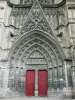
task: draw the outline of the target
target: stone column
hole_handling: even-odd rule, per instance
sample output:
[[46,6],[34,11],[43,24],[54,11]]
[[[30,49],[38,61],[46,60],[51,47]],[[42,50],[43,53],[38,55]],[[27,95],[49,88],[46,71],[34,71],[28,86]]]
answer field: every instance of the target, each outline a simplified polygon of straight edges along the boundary
[[9,74],[9,70],[10,69],[6,68],[4,70],[4,82],[3,87],[6,88],[8,87],[8,80]]
[[75,91],[75,71],[73,69],[72,75],[73,79],[72,77],[73,83],[73,88]]
[[67,68],[66,61],[64,61],[65,71],[65,77],[66,85],[66,89],[68,89],[68,79],[67,72]]
[[26,95],[26,75],[27,69],[25,69],[25,82],[24,80],[25,86],[24,85],[25,90],[25,97]]
[[38,96],[38,70],[36,68],[35,73],[35,96]]
[[72,68],[72,76],[73,88],[73,94],[75,98],[75,66],[70,67]]
[[8,86],[9,72],[9,69],[8,64],[6,64],[4,69],[3,70],[4,74],[3,85],[4,96],[2,97],[8,96],[9,89]]
[[69,98],[73,97],[72,96],[72,92],[71,89],[68,84],[68,79],[67,70],[67,66],[66,61],[64,62],[65,68],[65,78],[66,86],[63,90],[63,96],[65,96]]
[[49,87],[50,83],[50,70],[48,68],[48,90],[47,93],[49,98],[50,92],[51,92]]

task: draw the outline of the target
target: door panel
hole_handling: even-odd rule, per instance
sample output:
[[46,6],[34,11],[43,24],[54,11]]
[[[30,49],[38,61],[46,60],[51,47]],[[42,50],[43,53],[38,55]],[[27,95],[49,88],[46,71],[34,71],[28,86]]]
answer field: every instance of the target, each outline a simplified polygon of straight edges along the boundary
[[48,72],[45,70],[40,70],[38,73],[38,95],[41,96],[47,96],[48,83]]
[[32,70],[26,72],[26,96],[34,96],[35,84],[35,71],[30,71]]

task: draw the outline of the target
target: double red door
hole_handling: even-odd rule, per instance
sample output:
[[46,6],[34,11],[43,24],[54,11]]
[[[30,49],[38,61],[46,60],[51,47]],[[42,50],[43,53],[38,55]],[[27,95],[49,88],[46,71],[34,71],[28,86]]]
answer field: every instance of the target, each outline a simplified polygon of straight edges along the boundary
[[[47,96],[48,82],[48,74],[46,70],[41,70],[39,71],[38,72],[38,96]],[[35,94],[34,95],[35,89],[35,71],[29,70],[31,71],[27,71],[26,74],[26,96],[34,96]]]

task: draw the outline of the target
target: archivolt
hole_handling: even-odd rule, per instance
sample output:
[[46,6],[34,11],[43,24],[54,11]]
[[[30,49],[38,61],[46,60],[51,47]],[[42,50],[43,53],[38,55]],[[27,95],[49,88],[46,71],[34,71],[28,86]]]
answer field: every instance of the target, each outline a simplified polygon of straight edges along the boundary
[[[44,53],[43,51],[45,51],[50,54],[49,55],[53,59],[51,55],[53,54],[55,59],[56,59],[57,62],[57,64],[59,60],[58,60],[57,54],[55,53],[55,51],[53,50],[53,48],[51,48],[51,46],[48,45],[48,44],[44,43],[44,41],[42,41],[36,38],[34,40],[30,41],[30,44],[31,42],[34,42],[32,43],[33,44],[28,46],[28,48],[22,53],[21,57],[20,56],[19,63],[25,54],[26,52],[30,53],[28,51],[31,50],[32,47],[34,47],[34,48],[37,47],[38,48],[38,45],[43,53]],[[42,42],[43,44],[42,45],[40,44]],[[37,42],[35,42],[37,40]],[[42,50],[42,48],[44,49]],[[25,44],[24,47],[25,47]],[[48,50],[48,49],[50,49]],[[51,54],[51,53],[53,53]],[[40,42],[40,43],[39,43]],[[48,48],[47,47],[48,47]],[[51,49],[51,50],[50,50]],[[54,55],[55,54],[55,55]]]
[[[56,40],[50,35],[41,31],[37,31],[39,30],[35,31],[32,31],[28,33],[26,33],[23,35],[17,40],[16,41],[13,45],[10,51],[9,56],[9,69],[10,67],[9,74],[9,87],[12,89],[16,88],[14,89],[17,91],[19,91],[18,89],[20,88],[20,91],[22,91],[24,92],[26,90],[23,90],[25,85],[25,74],[26,70],[31,69],[29,68],[33,69],[34,67],[34,71],[36,69],[40,70],[38,69],[47,69],[48,71],[48,85],[49,83],[50,87],[53,83],[54,85],[51,87],[53,88],[55,88],[56,85],[55,84],[57,84],[61,83],[60,80],[62,78],[64,83],[64,73],[63,69],[64,59],[64,54],[57,40]],[[35,67],[35,63],[33,68],[33,65],[31,65],[29,66],[27,62],[30,56],[33,52],[37,51],[40,52],[43,56],[47,64],[46,63],[46,67],[44,63],[43,62],[43,66],[39,64],[38,63]],[[21,87],[17,84],[19,84],[18,79],[21,83]],[[52,76],[49,74],[52,73]],[[23,74],[23,77],[20,75]],[[49,81],[49,80],[53,80],[51,81]],[[56,79],[58,81],[55,81]],[[56,73],[56,78],[55,76]],[[61,72],[60,70],[61,68]],[[55,80],[54,79],[55,77]]]
[[[23,67],[24,66],[29,56],[33,51],[37,50],[41,52],[43,54],[47,61],[48,66],[49,66],[51,61],[51,66],[53,66],[53,59],[50,54],[45,50],[47,49],[45,49],[41,46],[38,44],[34,44],[34,45],[30,47],[27,51],[28,51],[28,55],[27,53],[25,60],[24,57],[23,55],[22,58],[23,59],[24,59]],[[29,52],[29,51],[31,48],[32,50]],[[37,46],[37,47],[36,48],[36,46]],[[24,53],[24,55],[25,55],[25,54]],[[20,61],[21,61],[21,60],[20,59]],[[22,59],[22,61],[23,61],[23,60]],[[20,62],[20,64],[21,64],[21,63]]]
[[[32,31],[28,33],[26,33],[17,40],[16,41],[13,45],[10,51],[9,56],[9,65],[14,67],[15,65],[15,67],[21,64],[18,64],[22,62],[21,61],[22,57],[24,60],[24,56],[22,55],[24,55],[29,52],[27,51],[32,49],[30,48],[34,45],[35,47],[37,45],[42,48],[48,53],[50,58],[53,59],[54,62],[56,59],[56,65],[59,66],[63,65],[64,58],[64,54],[57,40],[56,40],[50,35],[41,31],[37,30],[38,31],[34,30],[36,31]],[[41,52],[43,52],[42,50]],[[26,59],[26,56],[25,57]]]

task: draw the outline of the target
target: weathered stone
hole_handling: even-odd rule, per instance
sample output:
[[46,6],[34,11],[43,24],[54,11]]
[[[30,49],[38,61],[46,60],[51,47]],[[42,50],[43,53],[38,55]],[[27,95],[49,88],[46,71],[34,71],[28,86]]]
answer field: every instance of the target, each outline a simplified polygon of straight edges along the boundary
[[[47,97],[52,98],[53,95],[53,99],[54,98],[58,97],[58,99],[62,98],[66,98],[70,99],[75,97],[75,68],[74,70],[75,62],[75,12],[75,1],[71,0],[66,2],[66,0],[14,0],[16,1],[12,0],[10,2],[6,0],[0,0],[0,98],[9,97],[23,97],[23,95],[26,100],[26,87],[25,89],[26,83],[26,71],[29,70],[35,70],[35,96],[38,100],[38,91],[39,93],[38,86],[38,71],[41,70],[46,70],[48,73],[48,88]],[[48,99],[48,98],[45,98],[45,100]]]

